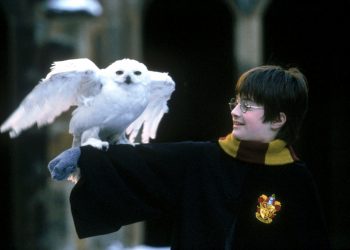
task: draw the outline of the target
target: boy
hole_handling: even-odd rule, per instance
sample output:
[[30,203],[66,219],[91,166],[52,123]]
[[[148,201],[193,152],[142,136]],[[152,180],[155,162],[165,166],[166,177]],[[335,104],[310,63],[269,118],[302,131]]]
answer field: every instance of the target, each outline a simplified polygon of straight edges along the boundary
[[78,236],[82,238],[116,231],[123,225],[166,215],[173,217],[173,234],[172,249],[328,249],[329,247],[321,209],[314,183],[304,163],[297,158],[290,146],[296,138],[307,108],[308,94],[306,78],[295,67],[287,70],[277,66],[261,66],[248,71],[239,78],[236,88],[236,97],[229,102],[233,123],[233,131],[225,137],[213,142],[188,142],[136,145],[112,145],[106,152],[89,147],[74,148],[64,152],[53,160],[48,166],[54,179],[64,179],[79,166],[81,173],[81,178],[72,190],[70,199],[72,212]]

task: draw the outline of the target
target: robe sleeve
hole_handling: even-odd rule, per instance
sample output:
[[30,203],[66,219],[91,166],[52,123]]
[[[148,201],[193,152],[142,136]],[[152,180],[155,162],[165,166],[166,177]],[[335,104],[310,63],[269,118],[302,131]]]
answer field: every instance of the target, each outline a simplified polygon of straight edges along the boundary
[[175,213],[177,205],[181,196],[183,181],[187,167],[199,164],[196,155],[200,153],[194,143],[173,143],[169,144],[152,144],[132,146],[128,145],[111,145],[108,151],[97,150],[89,146],[81,148],[81,156],[78,163],[81,173],[81,178],[71,191],[70,200],[73,219],[78,236],[82,238],[114,232],[124,225],[161,216],[164,214]]

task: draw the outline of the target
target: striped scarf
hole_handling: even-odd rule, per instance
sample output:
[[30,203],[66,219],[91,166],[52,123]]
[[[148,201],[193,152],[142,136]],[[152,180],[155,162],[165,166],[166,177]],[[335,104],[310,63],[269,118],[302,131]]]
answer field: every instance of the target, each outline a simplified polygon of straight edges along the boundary
[[240,160],[247,162],[268,165],[282,165],[294,162],[298,159],[293,150],[290,146],[286,145],[286,143],[282,140],[277,139],[267,143],[258,142],[254,141],[238,141],[231,133],[225,137],[219,139],[219,144],[224,151],[231,156]]

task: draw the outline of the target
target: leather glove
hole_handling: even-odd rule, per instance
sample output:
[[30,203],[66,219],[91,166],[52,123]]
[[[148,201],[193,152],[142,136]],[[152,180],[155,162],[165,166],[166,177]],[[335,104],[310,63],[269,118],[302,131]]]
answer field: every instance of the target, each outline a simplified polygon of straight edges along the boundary
[[49,162],[48,167],[49,170],[53,179],[61,181],[67,179],[76,172],[79,158],[81,153],[81,151],[79,147],[75,147],[64,151]]

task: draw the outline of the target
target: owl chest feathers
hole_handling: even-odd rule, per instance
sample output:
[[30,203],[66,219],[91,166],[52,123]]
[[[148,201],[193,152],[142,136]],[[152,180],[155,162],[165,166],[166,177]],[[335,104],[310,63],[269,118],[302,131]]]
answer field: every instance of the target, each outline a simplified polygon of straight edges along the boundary
[[106,130],[116,132],[120,132],[126,129],[126,127],[138,117],[145,109],[149,100],[149,94],[147,90],[147,86],[143,84],[125,84],[107,83],[102,88],[100,93],[90,100],[87,100],[84,104],[80,106],[73,112],[73,116],[70,123],[70,131],[74,134],[83,132],[83,131],[95,126],[99,126],[101,130]]

